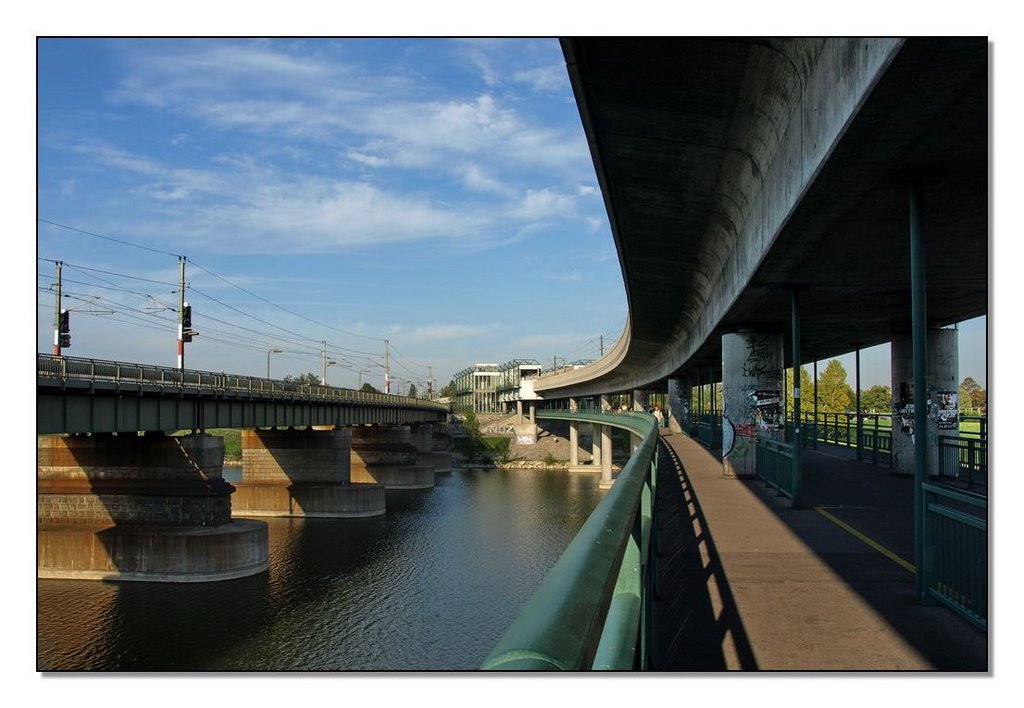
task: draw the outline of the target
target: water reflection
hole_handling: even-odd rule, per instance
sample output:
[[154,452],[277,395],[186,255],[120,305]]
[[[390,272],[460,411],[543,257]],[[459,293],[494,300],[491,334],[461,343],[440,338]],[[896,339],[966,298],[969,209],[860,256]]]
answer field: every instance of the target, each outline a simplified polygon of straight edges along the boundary
[[439,478],[433,490],[388,491],[385,516],[365,519],[267,519],[271,566],[266,574],[230,581],[189,585],[38,581],[39,670],[405,670],[474,669],[478,667],[602,496],[597,487],[599,476],[540,470],[456,470]]

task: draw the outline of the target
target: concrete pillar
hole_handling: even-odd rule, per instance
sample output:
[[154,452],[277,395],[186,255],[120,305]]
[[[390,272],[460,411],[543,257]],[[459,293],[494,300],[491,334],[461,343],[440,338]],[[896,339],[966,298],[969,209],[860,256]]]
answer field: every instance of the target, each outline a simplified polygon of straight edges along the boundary
[[[957,435],[959,421],[958,331],[953,329],[928,329],[927,336],[926,390],[928,403],[927,418],[927,461],[928,477],[938,474],[938,435]],[[893,400],[892,447],[892,473],[910,476],[914,474],[915,449],[914,390],[912,338],[910,332],[894,334],[891,345],[891,367]]]
[[592,464],[595,468],[602,464],[602,456],[601,437],[603,426],[596,424],[591,424],[592,452]]
[[351,427],[352,438],[351,457],[351,480],[355,483],[378,483],[389,489],[421,489],[432,488],[435,483],[433,466],[418,464],[417,449],[411,442],[410,426]]
[[781,411],[783,388],[783,333],[771,333],[742,330],[722,337],[723,384],[724,406],[722,425],[723,472],[726,476],[751,477],[756,475],[754,442],[758,434],[782,440],[784,433]]
[[523,413],[523,404],[522,400],[516,400],[517,421],[520,425],[524,422]]
[[242,464],[242,480],[236,484],[237,489],[233,501],[234,516],[277,516],[348,518],[384,515],[385,496],[383,486],[378,484],[352,484],[350,475],[351,433],[348,429],[328,429],[241,430]]
[[637,389],[632,392],[632,403],[631,410],[636,411],[643,411],[648,404],[648,391]]
[[267,526],[263,521],[231,519],[231,495],[235,488],[223,480],[223,438],[205,435],[174,437],[158,435],[37,436],[37,576],[43,578],[176,582],[206,582],[244,577],[266,571],[268,557]]
[[614,482],[611,472],[613,453],[611,431],[611,426],[603,425],[601,428],[601,478],[599,484],[599,489],[610,489]]
[[430,423],[420,423],[411,427],[410,440],[417,450],[417,464],[433,468],[435,474],[451,472],[452,468],[452,452],[443,448],[444,441],[435,434],[434,425]]
[[683,381],[677,378],[672,378],[668,380],[667,410],[663,413],[668,416],[668,426],[671,431],[678,433],[682,433],[682,423],[689,420],[690,393],[689,388],[685,386]]
[[529,418],[531,424],[536,424],[536,418],[535,414],[536,408],[536,404],[531,401],[529,408]]

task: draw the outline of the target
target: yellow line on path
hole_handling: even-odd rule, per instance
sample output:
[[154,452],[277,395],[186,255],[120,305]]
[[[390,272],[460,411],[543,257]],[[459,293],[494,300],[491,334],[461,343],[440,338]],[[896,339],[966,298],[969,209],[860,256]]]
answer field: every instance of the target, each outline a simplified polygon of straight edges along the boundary
[[916,573],[916,569],[914,565],[878,543],[874,541],[825,510],[819,506],[813,507],[817,512],[843,529],[879,552],[911,573]]

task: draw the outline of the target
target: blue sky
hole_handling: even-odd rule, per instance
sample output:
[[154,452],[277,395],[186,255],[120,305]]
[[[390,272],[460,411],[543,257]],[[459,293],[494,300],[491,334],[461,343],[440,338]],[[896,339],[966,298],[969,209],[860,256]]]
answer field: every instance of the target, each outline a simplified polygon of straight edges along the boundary
[[[62,260],[65,306],[73,312],[70,355],[175,366],[178,255],[184,255],[194,327],[201,333],[186,349],[187,367],[263,376],[270,348],[274,376],[321,370],[321,341],[334,361],[327,378],[335,385],[383,384],[385,338],[393,376],[422,387],[430,374],[440,387],[459,369],[477,362],[595,358],[620,332],[627,312],[618,261],[559,45],[555,39],[421,40],[371,39],[269,40],[41,39],[38,46],[38,351],[51,350],[55,261]],[[985,385],[984,319],[963,326],[960,371]],[[888,346],[866,351],[861,359],[864,386],[888,382]],[[853,380],[852,355],[843,360]]]
[[[39,287],[52,286],[55,260],[61,260],[73,323],[71,355],[175,365],[175,313],[157,308],[174,304],[179,254],[186,256],[194,327],[201,333],[185,350],[188,367],[265,374],[267,348],[279,348],[271,369],[277,375],[320,370],[320,341],[328,341],[331,383],[354,386],[359,378],[382,385],[385,338],[389,341],[394,376],[424,382],[430,372],[442,384],[466,364],[522,358],[597,358],[602,334],[608,345],[621,329],[626,308],[616,253],[557,40],[131,40],[41,39],[39,46],[39,218]],[[39,351],[51,347],[53,297],[39,291]]]

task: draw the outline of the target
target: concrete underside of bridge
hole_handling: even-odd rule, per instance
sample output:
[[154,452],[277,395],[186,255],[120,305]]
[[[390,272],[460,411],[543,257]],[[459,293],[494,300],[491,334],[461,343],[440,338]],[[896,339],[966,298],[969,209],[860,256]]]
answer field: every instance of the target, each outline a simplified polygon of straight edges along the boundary
[[392,426],[388,427],[352,427],[351,466],[351,480],[355,483],[371,483],[383,485],[386,489],[427,489],[435,486],[434,463],[422,460],[417,449],[413,444],[409,426]]
[[548,399],[642,388],[697,372],[721,381],[721,336],[742,329],[789,332],[791,287],[801,288],[801,361],[819,360],[888,341],[911,324],[908,180],[922,183],[928,323],[944,326],[988,312],[988,45],[983,38],[829,39],[600,38],[563,40],[563,49],[608,212],[624,278],[630,318],[625,335],[611,353],[591,367],[537,380],[534,388]]

